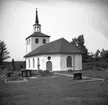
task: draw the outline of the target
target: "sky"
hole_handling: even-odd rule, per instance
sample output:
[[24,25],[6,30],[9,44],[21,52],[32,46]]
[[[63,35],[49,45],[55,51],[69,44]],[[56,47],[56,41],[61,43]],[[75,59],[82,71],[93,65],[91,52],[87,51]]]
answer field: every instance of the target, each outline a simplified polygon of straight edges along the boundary
[[0,0],[0,40],[4,41],[6,43],[7,49],[10,53],[11,58],[7,60],[15,59],[13,60],[20,60],[18,61],[24,60],[23,55],[24,57],[26,49],[25,46],[25,38],[32,34],[33,32],[33,25],[35,22],[36,8],[38,8],[38,12],[39,22],[41,25],[41,32],[51,36],[49,41],[53,41],[55,40],[63,37],[70,42],[71,40],[72,42],[72,38],[77,37],[82,34],[84,35],[85,40],[85,44],[89,52],[96,52],[97,49],[103,49],[108,50],[108,0]]

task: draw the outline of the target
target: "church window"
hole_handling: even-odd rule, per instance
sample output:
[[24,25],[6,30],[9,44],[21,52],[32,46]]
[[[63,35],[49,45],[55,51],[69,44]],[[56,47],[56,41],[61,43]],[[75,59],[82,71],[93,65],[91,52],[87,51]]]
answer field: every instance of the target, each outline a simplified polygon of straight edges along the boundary
[[73,57],[69,56],[67,58],[67,67],[72,67],[72,58]]
[[28,66],[30,69],[30,58],[28,61]]
[[43,39],[43,44],[46,44],[46,39]]
[[51,58],[49,55],[47,59],[50,60]]
[[37,37],[35,40],[35,43],[39,43],[39,39]]
[[33,68],[35,68],[35,59],[33,57]]

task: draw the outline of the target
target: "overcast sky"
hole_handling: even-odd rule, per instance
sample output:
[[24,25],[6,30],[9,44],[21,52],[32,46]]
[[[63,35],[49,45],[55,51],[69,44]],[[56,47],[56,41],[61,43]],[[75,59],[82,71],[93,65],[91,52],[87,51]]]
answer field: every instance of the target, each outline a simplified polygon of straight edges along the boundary
[[83,33],[85,40],[85,44],[88,49],[89,52],[94,52],[98,49],[102,49],[103,48],[108,51],[108,4],[107,0],[0,0],[0,40],[5,41],[6,44],[9,52],[10,52],[11,59],[10,60],[13,58],[16,60],[24,60],[23,56],[25,55],[25,38],[32,34],[33,32],[33,25],[35,21],[35,11],[37,7],[38,9],[39,23],[41,24],[42,32],[51,36],[50,41],[56,40],[57,39],[63,37],[70,42],[73,38],[78,36]]

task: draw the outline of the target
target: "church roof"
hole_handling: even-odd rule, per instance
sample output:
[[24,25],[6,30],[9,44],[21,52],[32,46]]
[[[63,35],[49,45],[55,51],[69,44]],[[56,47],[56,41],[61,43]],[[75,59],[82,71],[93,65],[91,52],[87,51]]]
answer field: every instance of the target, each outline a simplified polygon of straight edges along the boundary
[[40,32],[34,32],[34,33],[27,37],[26,39],[28,39],[30,37],[50,37],[50,36]]
[[79,49],[78,47],[74,46],[66,40],[64,38],[60,38],[60,39],[50,42],[37,48],[24,56],[24,57],[28,57],[33,56],[45,54],[81,54],[82,53]]

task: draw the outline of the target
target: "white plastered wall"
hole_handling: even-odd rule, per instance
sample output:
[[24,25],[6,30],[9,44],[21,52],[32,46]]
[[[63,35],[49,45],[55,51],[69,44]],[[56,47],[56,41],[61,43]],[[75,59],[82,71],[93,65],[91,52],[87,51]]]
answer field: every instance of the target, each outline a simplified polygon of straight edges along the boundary
[[[50,39],[49,41],[49,37],[31,37],[27,39],[26,42],[26,54],[32,51],[38,47],[42,45],[43,45],[43,39],[46,39],[46,43],[49,43]],[[39,43],[35,43],[35,39],[38,38],[39,39]],[[28,44],[27,45],[27,40],[29,42],[30,39],[30,43]]]
[[80,54],[75,54],[75,70],[82,70],[82,55]]
[[[37,70],[38,70],[37,64],[39,64],[37,62],[39,61],[37,60],[39,57],[40,65],[40,69],[42,70],[46,70],[46,62],[49,60],[47,59],[49,55],[51,58],[51,60],[50,60],[52,63],[52,71],[56,71],[60,70],[60,54],[50,54],[48,55],[43,55],[32,57],[30,57],[26,58],[26,69]],[[35,68],[33,68],[33,57],[35,61]],[[30,58],[30,69],[28,66],[28,61]]]
[[[26,54],[30,52],[31,52],[31,38],[28,38],[26,41]],[[27,43],[28,40],[28,45]]]
[[[49,43],[49,37],[31,37],[31,45],[32,43],[31,48],[32,51],[38,47],[42,45],[43,45],[43,39],[46,39],[46,43]],[[35,39],[38,38],[39,39],[39,43],[35,43]]]
[[[49,55],[51,58],[51,60],[50,60],[52,63],[52,71],[65,71],[69,69],[76,70],[82,70],[82,55],[80,54],[50,54],[48,55],[43,55],[32,57],[26,58],[26,69],[37,70],[38,70],[37,64],[38,60],[37,60],[39,57],[40,65],[40,69],[42,70],[46,70],[46,62],[49,60],[47,59]],[[72,67],[67,67],[67,57],[70,56],[72,57]],[[35,66],[33,69],[33,57],[35,61]],[[28,59],[30,59],[30,69],[28,66]]]
[[[82,55],[80,54],[61,54],[60,59],[60,69],[61,71],[65,71],[70,69],[75,70],[82,70]],[[70,56],[72,57],[72,67],[67,67],[67,57]]]
[[[60,71],[65,71],[69,69],[73,69],[73,55],[71,54],[61,54],[60,59],[60,67],[61,65]],[[72,57],[72,67],[67,67],[67,57],[70,56]]]

